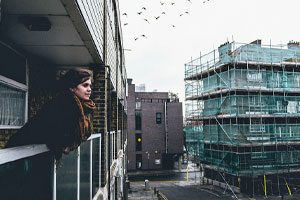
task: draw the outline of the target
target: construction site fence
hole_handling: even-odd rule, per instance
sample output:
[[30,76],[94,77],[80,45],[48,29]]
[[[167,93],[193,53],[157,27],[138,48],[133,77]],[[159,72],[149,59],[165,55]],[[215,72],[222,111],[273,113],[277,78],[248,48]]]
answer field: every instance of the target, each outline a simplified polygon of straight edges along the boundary
[[[216,125],[210,125],[190,127],[185,128],[187,148],[188,153],[193,156],[197,156],[201,163],[220,168],[229,174],[236,175],[243,174],[245,175],[262,174],[266,171],[279,170],[299,168],[300,164],[300,149],[291,145],[286,145],[286,142],[296,141],[300,139],[300,124],[294,124],[281,125],[275,124],[259,124],[253,125],[237,124],[222,125],[222,129]],[[222,147],[221,144],[232,144],[232,140],[237,146],[233,147]],[[268,142],[278,143],[278,145],[272,146],[263,145]],[[228,135],[224,134],[224,130],[228,132]],[[252,146],[241,146],[243,145],[249,144]],[[231,140],[227,137],[230,136]]]
[[290,170],[299,168],[300,164],[300,151],[291,149],[290,151],[283,150],[248,152],[241,153],[228,151],[205,148],[203,151],[203,157],[200,157],[201,163],[216,167],[217,168],[221,168],[225,171],[230,174],[237,175],[244,175],[263,174],[263,172],[276,172],[276,170],[281,170],[288,169]]

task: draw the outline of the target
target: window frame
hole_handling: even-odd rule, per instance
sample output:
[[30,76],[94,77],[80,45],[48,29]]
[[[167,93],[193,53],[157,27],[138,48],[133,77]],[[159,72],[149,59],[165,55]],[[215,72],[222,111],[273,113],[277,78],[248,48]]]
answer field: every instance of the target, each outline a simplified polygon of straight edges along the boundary
[[250,70],[247,72],[246,79],[247,77],[247,81],[252,82],[259,82],[259,83],[263,82],[263,75],[261,71],[255,70]]
[[[162,124],[162,113],[160,112],[156,112],[156,124]],[[160,116],[161,117],[158,117],[158,113]],[[160,119],[160,121],[157,120]]]
[[20,128],[27,122],[28,116],[28,86],[25,85],[21,83],[15,81],[11,79],[5,77],[1,75],[0,76],[0,83],[6,86],[10,87],[14,89],[21,90],[19,91],[25,92],[25,101],[24,120],[24,124],[20,126],[6,125],[1,125],[0,123],[0,129],[16,129]]
[[[143,155],[141,154],[136,154],[136,169],[139,169],[137,170],[142,169],[143,165],[143,161],[142,163],[143,159]],[[141,163],[141,166],[139,167],[138,168],[138,163]],[[141,159],[138,159],[139,158]]]
[[266,128],[264,122],[263,122],[258,119],[252,119],[250,124],[249,131],[251,133],[266,133]]
[[24,120],[24,124],[20,126],[6,125],[1,125],[0,123],[0,130],[5,129],[18,129],[20,128],[27,122],[28,118],[28,77],[28,62],[25,56],[20,53],[11,47],[0,41],[1,45],[5,46],[6,47],[10,50],[15,52],[18,56],[22,57],[25,61],[25,73],[26,84],[21,83],[12,79],[6,77],[0,74],[0,83],[6,86],[10,87],[14,89],[20,90],[24,92],[25,92],[25,101]]
[[[136,133],[135,136],[135,151],[138,152],[142,151],[143,147],[143,143],[141,142],[143,142],[143,138],[141,133]],[[141,141],[139,143],[138,140],[140,137]]]
[[135,109],[137,110],[141,110],[141,101],[136,101],[135,104]]
[[135,130],[139,131],[142,130],[142,112],[138,111],[136,111],[135,114]]

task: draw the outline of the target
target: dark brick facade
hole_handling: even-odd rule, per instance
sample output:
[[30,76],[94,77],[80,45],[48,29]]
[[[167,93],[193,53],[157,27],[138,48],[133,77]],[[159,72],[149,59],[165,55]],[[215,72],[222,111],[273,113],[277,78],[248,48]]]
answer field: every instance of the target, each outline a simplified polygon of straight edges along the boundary
[[172,103],[172,102],[167,104],[167,116],[168,122],[167,126],[169,138],[168,136],[167,141],[168,141],[167,152],[170,154],[175,154],[182,153],[183,141],[183,139],[178,139],[183,137],[183,131],[182,126],[183,128],[182,118],[183,120],[182,109],[182,103],[178,102]]
[[97,133],[105,133],[107,130],[106,120],[107,120],[106,112],[107,110],[107,102],[106,95],[107,97],[106,86],[107,88],[105,69],[104,67],[95,67],[93,70],[93,97],[92,97],[95,103],[97,108],[94,112],[93,118],[94,132]]
[[[128,158],[129,162],[128,166],[128,170],[136,170],[136,154],[141,155],[142,159],[142,170],[153,169],[163,169],[167,166],[172,166],[176,156],[183,154],[183,128],[182,105],[180,102],[170,102],[167,92],[135,92],[135,86],[128,81],[129,85],[128,86]],[[141,130],[136,130],[135,121],[135,112],[141,112]],[[136,151],[136,134],[141,134],[142,138],[142,151]],[[157,123],[156,118],[156,113],[161,113],[161,123]],[[136,102],[141,102],[141,107],[136,109]],[[170,157],[174,160],[165,159]]]
[[[94,132],[97,133],[101,133],[102,140],[101,141],[101,158],[106,158],[107,152],[107,118],[107,73],[105,67],[97,67],[93,68],[93,99],[95,103],[97,108],[94,112],[93,117]],[[101,182],[103,187],[106,183],[106,178],[105,174],[106,174],[108,168],[106,159],[101,159],[102,172],[101,173]],[[96,170],[99,167],[95,167]],[[95,155],[98,156],[100,155]]]

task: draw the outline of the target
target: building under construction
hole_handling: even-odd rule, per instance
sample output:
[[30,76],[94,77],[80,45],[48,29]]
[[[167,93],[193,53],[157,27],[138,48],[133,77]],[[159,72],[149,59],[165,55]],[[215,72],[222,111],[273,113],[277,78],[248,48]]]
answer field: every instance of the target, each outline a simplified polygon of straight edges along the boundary
[[229,42],[223,44],[217,49],[185,64],[186,119],[188,124],[185,129],[186,135],[187,150],[198,159],[204,171],[205,179],[215,182],[221,182],[225,185],[251,195],[260,194],[268,195],[275,194],[292,194],[300,181],[300,75],[300,47],[298,42],[291,41],[286,45],[263,45],[260,39],[248,44]]

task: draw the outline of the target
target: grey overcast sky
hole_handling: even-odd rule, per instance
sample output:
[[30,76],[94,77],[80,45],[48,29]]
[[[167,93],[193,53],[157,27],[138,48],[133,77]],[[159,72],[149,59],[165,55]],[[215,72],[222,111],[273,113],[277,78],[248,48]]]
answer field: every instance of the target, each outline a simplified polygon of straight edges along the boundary
[[184,102],[184,64],[188,62],[193,58],[199,57],[201,51],[202,54],[211,51],[227,41],[233,41],[247,43],[251,42],[257,39],[262,39],[262,44],[287,44],[290,40],[299,41],[300,39],[299,10],[300,6],[300,0],[198,0],[119,0],[126,65],[128,77],[133,78],[133,83],[138,84],[145,83],[147,92],[156,89],[159,91],[171,91],[179,94],[180,100]]

